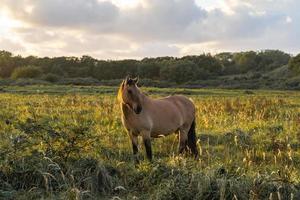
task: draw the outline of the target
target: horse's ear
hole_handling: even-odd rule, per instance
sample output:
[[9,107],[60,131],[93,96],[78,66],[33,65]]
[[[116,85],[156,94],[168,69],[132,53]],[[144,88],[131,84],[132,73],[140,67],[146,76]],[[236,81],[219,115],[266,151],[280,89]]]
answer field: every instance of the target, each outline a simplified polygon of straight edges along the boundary
[[124,81],[125,83],[129,82],[127,81],[131,79],[130,78],[129,75],[127,75]]
[[139,77],[137,77],[131,80],[135,81],[134,82],[136,85],[139,81]]

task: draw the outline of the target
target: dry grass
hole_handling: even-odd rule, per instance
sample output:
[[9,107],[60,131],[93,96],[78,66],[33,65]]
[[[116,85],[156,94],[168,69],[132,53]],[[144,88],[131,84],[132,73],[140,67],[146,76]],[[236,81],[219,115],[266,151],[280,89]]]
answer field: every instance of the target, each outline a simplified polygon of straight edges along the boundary
[[121,124],[119,107],[113,93],[99,94],[100,88],[90,88],[88,93],[82,92],[77,87],[77,94],[49,94],[45,91],[39,93],[19,94],[4,93],[0,95],[0,199],[130,199],[134,198],[141,199],[300,199],[300,94],[296,92],[286,92],[254,91],[255,95],[241,91],[211,90],[182,90],[148,89],[152,95],[157,96],[175,92],[189,94],[197,106],[197,121],[198,145],[201,156],[199,161],[194,161],[189,156],[177,157],[177,137],[172,136],[154,140],[154,163],[144,161],[136,167],[132,161],[130,142]]

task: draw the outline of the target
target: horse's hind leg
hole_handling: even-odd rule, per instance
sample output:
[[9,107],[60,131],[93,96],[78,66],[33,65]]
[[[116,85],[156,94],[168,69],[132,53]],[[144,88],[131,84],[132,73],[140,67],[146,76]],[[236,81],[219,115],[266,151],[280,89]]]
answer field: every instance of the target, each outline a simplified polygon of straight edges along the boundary
[[198,157],[197,142],[196,134],[195,129],[195,119],[192,123],[190,128],[188,132],[188,146],[192,153],[195,157],[196,158]]

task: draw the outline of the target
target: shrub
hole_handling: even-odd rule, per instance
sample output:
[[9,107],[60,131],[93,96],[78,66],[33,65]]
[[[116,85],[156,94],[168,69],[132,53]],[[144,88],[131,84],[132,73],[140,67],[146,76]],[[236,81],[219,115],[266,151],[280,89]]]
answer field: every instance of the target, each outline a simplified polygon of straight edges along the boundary
[[258,79],[262,77],[262,74],[258,72],[254,72],[250,74],[249,73],[249,78],[252,79]]
[[300,54],[298,54],[298,55],[292,58],[289,63],[289,67],[294,73],[295,74],[300,74]]
[[48,73],[48,74],[43,75],[42,79],[49,82],[53,83],[59,81],[61,77],[57,75],[52,73]]
[[11,86],[20,86],[35,85],[48,85],[49,83],[49,82],[41,80],[35,79],[27,79],[22,78],[18,79],[10,83]]
[[59,84],[72,85],[98,85],[101,83],[96,79],[91,77],[81,78],[83,77],[79,77],[75,78],[67,78],[63,79],[58,82]]
[[285,81],[285,87],[289,89],[299,89],[300,85],[300,76],[297,76],[295,77]]
[[27,66],[23,67],[20,67],[15,69],[12,74],[11,76],[13,79],[26,78],[36,78],[40,76],[42,72],[40,68],[35,66]]

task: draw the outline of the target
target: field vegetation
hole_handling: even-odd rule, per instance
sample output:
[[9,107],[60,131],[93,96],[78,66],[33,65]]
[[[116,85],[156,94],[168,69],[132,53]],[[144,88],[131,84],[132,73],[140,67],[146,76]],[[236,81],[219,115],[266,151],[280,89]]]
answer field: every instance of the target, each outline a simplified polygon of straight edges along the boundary
[[300,199],[300,93],[295,91],[232,90],[192,89],[169,89],[147,88],[143,89],[147,94],[155,98],[176,93],[187,95],[195,102],[197,109],[197,133],[200,158],[196,161],[188,155],[177,156],[177,137],[174,135],[153,140],[154,159],[151,164],[145,159],[142,144],[140,153],[141,163],[135,165],[132,158],[130,141],[121,123],[119,106],[116,100],[116,87],[76,86],[30,86],[24,87],[0,87],[0,199],[282,199]]

